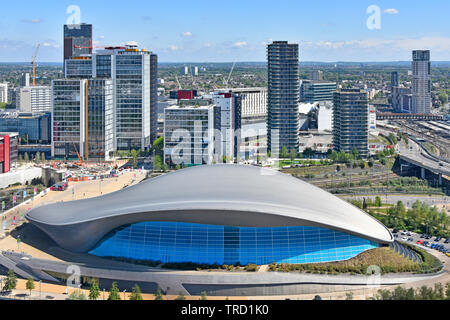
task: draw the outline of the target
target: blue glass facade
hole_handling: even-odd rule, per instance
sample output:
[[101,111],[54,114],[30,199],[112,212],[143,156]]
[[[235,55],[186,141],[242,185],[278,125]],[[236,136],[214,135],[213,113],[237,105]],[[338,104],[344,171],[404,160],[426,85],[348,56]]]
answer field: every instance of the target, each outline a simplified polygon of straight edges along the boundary
[[273,262],[295,264],[329,262],[349,259],[367,250],[379,247],[376,243],[344,233],[328,229],[313,227],[291,227],[257,228],[217,226],[183,223],[161,222],[145,222],[122,227],[107,235],[103,241],[89,253],[103,257],[119,257],[144,261],[160,261],[165,263],[190,262],[201,264],[234,264],[238,262],[242,265],[252,264],[265,265]]

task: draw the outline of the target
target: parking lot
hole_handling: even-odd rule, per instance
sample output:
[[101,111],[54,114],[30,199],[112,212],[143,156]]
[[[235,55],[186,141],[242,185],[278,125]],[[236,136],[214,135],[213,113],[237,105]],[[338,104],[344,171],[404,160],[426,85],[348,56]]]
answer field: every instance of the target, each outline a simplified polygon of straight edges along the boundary
[[[400,230],[396,233],[393,232],[397,230],[391,230],[396,240],[400,242],[408,243],[418,245],[423,248],[425,247],[428,249],[435,249],[442,252],[442,253],[447,254],[447,258],[450,253],[450,239],[442,238],[438,241],[435,241],[437,236],[417,234],[413,232],[409,232],[406,230]],[[438,248],[433,247],[437,245],[438,246],[442,246],[442,250],[438,250]]]

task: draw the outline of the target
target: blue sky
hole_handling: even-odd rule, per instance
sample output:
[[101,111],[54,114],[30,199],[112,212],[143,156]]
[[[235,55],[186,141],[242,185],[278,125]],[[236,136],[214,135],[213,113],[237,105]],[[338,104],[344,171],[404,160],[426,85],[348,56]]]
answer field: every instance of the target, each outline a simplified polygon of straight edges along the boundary
[[[38,60],[42,62],[60,62],[62,58],[62,26],[70,16],[66,11],[69,6],[76,5],[80,8],[82,22],[94,24],[94,40],[96,45],[117,45],[136,40],[141,46],[157,53],[161,62],[203,62],[264,61],[266,57],[266,44],[274,40],[286,40],[300,44],[300,60],[305,61],[410,61],[412,49],[432,49],[432,60],[450,60],[450,23],[448,16],[450,0],[390,0],[343,0],[339,1],[323,0],[238,0],[219,1],[215,0],[168,1],[140,0],[115,1],[111,0],[44,0],[36,1],[26,0],[22,1],[3,1],[0,22],[0,62],[28,61],[33,54],[36,43],[41,43]],[[381,11],[381,29],[369,30],[366,23],[370,15],[365,12],[370,5],[377,5]]]

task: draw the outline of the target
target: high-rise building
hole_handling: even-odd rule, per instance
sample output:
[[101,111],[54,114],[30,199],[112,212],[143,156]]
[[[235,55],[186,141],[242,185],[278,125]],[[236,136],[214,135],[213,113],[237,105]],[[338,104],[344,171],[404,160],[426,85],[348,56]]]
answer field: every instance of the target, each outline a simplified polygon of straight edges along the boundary
[[333,101],[333,95],[337,88],[337,86],[335,82],[318,81],[314,81],[302,80],[300,92],[300,101],[303,102],[311,103],[327,101]]
[[78,159],[78,155],[85,160],[108,160],[113,156],[114,148],[114,119],[113,82],[109,79],[63,79],[52,81],[53,93],[53,111],[52,120],[53,128],[52,157],[59,159]]
[[281,152],[282,148],[298,151],[299,147],[299,125],[298,120],[299,114],[298,109],[300,89],[299,84],[299,44],[290,44],[286,41],[276,41],[268,45],[267,53],[268,55],[268,117],[267,121],[268,137],[268,148],[272,153],[275,156]]
[[164,134],[164,151],[165,163],[173,165],[178,165],[191,166],[207,164],[212,165],[214,161],[215,148],[220,148],[220,142],[215,140],[215,131],[219,130],[221,119],[220,109],[214,105],[206,106],[172,106],[165,109]]
[[184,75],[188,75],[189,73],[189,67],[187,66],[183,66],[181,69],[181,74]]
[[410,88],[400,87],[393,87],[392,92],[392,105],[395,112],[402,113],[412,113],[412,95],[411,90]]
[[310,80],[315,81],[323,81],[323,71],[319,70],[315,70],[310,73]]
[[92,57],[87,56],[80,58],[74,58],[68,59],[64,61],[64,70],[65,78],[85,78],[85,79],[93,77]]
[[145,50],[138,50],[136,45],[128,45],[124,47],[110,47],[98,51],[91,56],[69,59],[65,61],[65,77],[73,79],[108,78],[113,79],[114,90],[115,124],[115,145],[118,150],[129,150],[133,149],[144,150],[150,146],[157,137],[158,71],[158,56]]
[[0,103],[7,103],[8,101],[8,84],[6,83],[0,83]]
[[29,87],[30,85],[30,75],[29,73],[25,73],[21,76],[20,83],[20,87]]
[[45,112],[52,112],[51,86],[30,86],[28,87],[23,87],[19,88],[16,97],[16,105],[20,112],[26,113]]
[[367,93],[363,90],[359,89],[339,89],[334,94],[333,119],[333,142],[335,150],[339,152],[343,151],[351,154],[355,147],[360,156],[365,159],[368,155],[368,147],[369,109]]
[[431,73],[430,50],[414,50],[413,53],[412,72],[413,70],[412,89],[412,105],[413,113],[422,114],[429,114],[431,111]]
[[391,73],[391,88],[396,87],[400,86],[399,85],[399,73],[395,71]]
[[85,24],[80,24],[64,25],[64,61],[71,58],[92,54],[92,50],[93,44],[92,40],[93,36],[92,28],[92,24]]
[[239,149],[241,142],[242,116],[242,97],[231,92],[218,92],[213,94],[213,102],[215,106],[219,108],[220,116],[220,124],[219,128],[220,132],[220,137],[216,136],[219,134],[217,131],[215,137],[216,141],[219,140],[220,144],[218,150],[215,150],[218,160],[222,162],[233,163],[237,158],[240,151]]
[[197,67],[191,67],[191,72],[193,76],[198,76],[199,74],[199,68]]
[[232,93],[241,97],[242,107],[241,105],[242,118],[267,118],[267,88],[260,87],[262,88],[238,88],[224,89],[220,91]]
[[114,82],[115,89],[116,139],[116,146],[118,150],[144,150],[150,147],[157,134],[157,55],[145,50],[139,50],[135,47],[131,46],[124,48],[114,48],[97,51],[92,57],[93,73],[94,77],[104,77],[111,78]]

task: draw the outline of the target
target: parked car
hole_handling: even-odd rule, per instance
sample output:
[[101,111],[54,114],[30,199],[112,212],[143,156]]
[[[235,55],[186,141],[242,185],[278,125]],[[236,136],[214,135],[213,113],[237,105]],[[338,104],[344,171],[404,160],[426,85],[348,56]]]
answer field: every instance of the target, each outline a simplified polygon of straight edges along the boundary
[[409,240],[408,239],[407,237],[404,237],[400,240],[405,241]]
[[413,242],[415,240],[411,237],[409,238],[408,239],[409,242]]
[[61,182],[59,183],[58,183],[54,185],[49,189],[52,191],[65,191],[68,187],[68,183],[66,182]]
[[425,238],[425,234],[421,234],[420,238],[422,239]]
[[398,238],[400,236],[398,234],[394,234],[394,238]]
[[401,235],[405,235],[404,236],[408,234],[406,233],[408,232],[405,231],[401,232]]
[[431,244],[430,248],[433,249],[435,249],[438,245],[436,243],[432,243],[434,244]]
[[400,231],[397,229],[393,229],[393,232],[391,233],[396,234]]
[[408,231],[407,233],[407,237],[408,235],[409,237],[412,236],[411,232]]
[[421,245],[423,245],[423,241],[422,240],[418,240],[416,243],[416,244]]
[[439,242],[442,238],[439,236],[437,236],[435,240],[437,242]]
[[446,244],[450,243],[450,238],[448,238],[443,242]]

